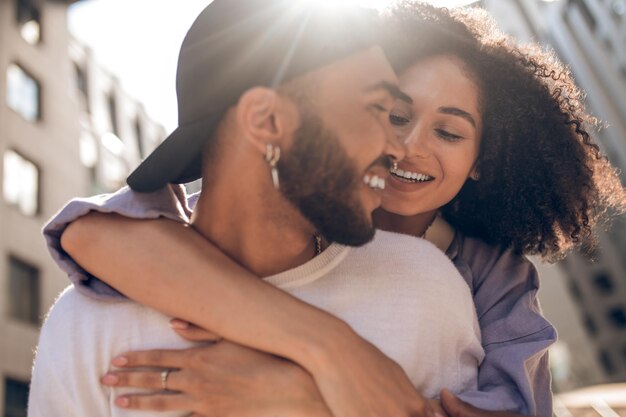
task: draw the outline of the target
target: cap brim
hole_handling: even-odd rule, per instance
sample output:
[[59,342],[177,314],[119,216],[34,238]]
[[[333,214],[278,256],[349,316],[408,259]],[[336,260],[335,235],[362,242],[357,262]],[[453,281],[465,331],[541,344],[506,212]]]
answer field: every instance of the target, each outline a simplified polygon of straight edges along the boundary
[[170,183],[185,183],[193,181],[201,177],[202,173],[202,153],[204,146],[221,118],[222,114],[215,114],[193,123],[178,127],[135,169],[127,179],[127,183],[131,189],[140,192],[151,192],[159,189]]

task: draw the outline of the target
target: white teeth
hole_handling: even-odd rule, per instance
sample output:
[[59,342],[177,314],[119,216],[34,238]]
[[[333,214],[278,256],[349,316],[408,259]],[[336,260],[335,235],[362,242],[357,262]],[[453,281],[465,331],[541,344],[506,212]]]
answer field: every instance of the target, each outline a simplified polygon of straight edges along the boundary
[[365,184],[367,184],[370,188],[384,190],[385,188],[385,179],[381,178],[376,175],[372,175],[366,174],[363,178]]
[[393,168],[389,171],[396,176],[407,180],[411,180],[417,182],[423,182],[428,181],[434,179],[434,178],[428,175],[409,171],[405,171],[400,169],[395,169]]

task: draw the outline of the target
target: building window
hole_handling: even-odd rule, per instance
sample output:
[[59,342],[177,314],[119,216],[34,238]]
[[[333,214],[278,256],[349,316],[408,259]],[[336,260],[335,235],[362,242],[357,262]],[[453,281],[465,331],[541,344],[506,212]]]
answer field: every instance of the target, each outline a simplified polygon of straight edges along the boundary
[[601,294],[606,295],[610,295],[614,290],[614,284],[610,276],[607,272],[600,272],[594,276],[593,280],[593,284],[596,290]]
[[621,329],[626,328],[626,311],[621,307],[616,307],[608,310],[607,316],[610,322],[617,328]]
[[589,334],[593,336],[597,333],[597,326],[594,321],[592,317],[587,314],[584,317],[584,318],[583,322]]
[[39,43],[41,39],[41,18],[40,1],[32,0],[16,0],[17,23],[19,27],[20,33],[24,40],[33,45],[35,45]]
[[29,121],[37,121],[40,117],[40,100],[41,96],[40,91],[40,84],[22,68],[16,64],[10,64],[7,71],[7,94],[6,98],[8,106]]
[[35,164],[12,150],[5,151],[3,162],[3,193],[5,201],[9,204],[15,206],[24,214],[30,216],[38,215],[39,209],[39,169]]
[[145,152],[143,142],[143,131],[141,123],[141,121],[138,117],[135,121],[135,134],[136,140],[139,156],[142,160],[144,158],[145,154]]
[[578,8],[586,24],[591,31],[595,31],[597,24],[596,20],[588,6],[585,0],[569,0],[569,6],[572,8]]
[[114,190],[122,186],[129,170],[122,156],[124,146],[122,141],[113,134],[109,133],[104,135],[102,140],[103,146],[99,161],[100,170],[98,179],[102,187],[106,190]]
[[4,382],[5,388],[4,403],[5,417],[26,417],[27,413],[27,403],[29,392],[29,383],[9,378],[5,378]]
[[111,127],[111,132],[115,134],[119,138],[118,124],[117,113],[117,103],[113,92],[108,95],[107,99],[108,103],[109,115]]
[[88,168],[92,168],[96,166],[98,161],[98,146],[96,141],[92,134],[84,130],[83,131],[80,136],[79,143],[79,153],[81,162],[84,166]]
[[603,350],[600,354],[599,357],[600,362],[602,366],[607,374],[613,374],[617,371],[610,357],[608,352]]
[[88,81],[87,74],[83,68],[79,65],[75,63],[75,72],[76,82],[77,88],[80,94],[80,98],[85,108],[88,112],[90,107],[89,104],[89,98]]
[[9,316],[15,319],[37,325],[40,323],[40,301],[39,270],[35,267],[10,255],[9,260],[9,287],[8,292]]

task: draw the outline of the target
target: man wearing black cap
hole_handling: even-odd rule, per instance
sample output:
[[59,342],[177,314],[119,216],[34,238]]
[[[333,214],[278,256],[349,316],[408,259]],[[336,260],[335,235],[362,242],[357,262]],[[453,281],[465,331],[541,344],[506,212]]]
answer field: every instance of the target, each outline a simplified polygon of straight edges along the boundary
[[[286,219],[293,217],[293,204],[301,211],[293,221],[308,224],[307,246],[311,244],[313,234],[318,233],[330,241],[351,245],[362,245],[373,237],[370,212],[379,205],[376,190],[384,187],[385,167],[402,152],[388,122],[388,113],[395,99],[409,99],[397,89],[395,75],[380,49],[376,47],[376,23],[373,11],[355,8],[340,10],[306,6],[297,1],[234,0],[214,2],[200,14],[186,36],[179,57],[177,79],[179,126],[128,178],[128,184],[135,191],[152,192],[170,183],[185,183],[204,177],[204,197],[211,193],[225,197],[213,187],[216,175],[243,179],[242,167],[249,171],[266,169],[265,163],[271,165],[271,178],[261,177],[232,186],[225,194],[248,193],[266,189],[268,179],[272,180],[275,192],[265,192],[258,206],[266,207],[274,214],[285,212]],[[288,236],[262,219],[259,230],[246,233],[268,237],[266,233]],[[356,58],[337,69],[325,69],[323,74],[310,74],[334,62],[356,54]],[[304,241],[288,246],[301,252]],[[226,206],[222,201],[212,212]],[[291,258],[283,251],[280,258]],[[287,229],[294,226],[285,221]]]
[[[463,388],[475,385],[476,367],[483,355],[470,296],[461,277],[444,255],[409,237],[381,250],[384,234],[360,253],[338,244],[354,246],[366,244],[375,235],[370,212],[378,207],[390,159],[403,157],[387,119],[394,100],[407,98],[398,89],[396,76],[375,41],[375,22],[366,10],[331,15],[320,9],[305,8],[292,1],[244,0],[216,0],[196,19],[183,44],[179,60],[177,82],[180,127],[128,177],[129,186],[140,193],[160,190],[176,199],[174,188],[162,189],[169,183],[184,183],[202,176],[203,190],[190,219],[193,228],[248,270],[316,305],[332,302],[324,308],[354,318],[346,322],[398,355],[396,360],[412,374],[393,380],[409,387],[393,409],[407,416],[425,412],[424,400],[411,386],[419,384],[431,396],[441,387]],[[125,390],[102,391],[96,379],[106,372],[111,358],[128,349],[182,348],[191,345],[170,333],[165,315],[128,302],[101,305],[71,289],[58,300],[43,328],[34,371],[30,415],[126,415],[127,410],[112,408],[112,401]],[[431,342],[418,344],[414,339],[400,343],[384,332],[393,330],[383,317],[400,317],[398,323],[407,334],[424,335],[418,319],[430,308],[394,291],[428,292],[430,287],[410,287],[421,281],[425,264],[436,265],[440,259],[444,265],[439,272],[448,285],[446,289],[455,328],[439,325],[440,316],[428,320]],[[390,263],[385,272],[372,267],[349,273],[378,255]],[[467,342],[460,351],[436,332],[465,337]],[[364,397],[360,416],[391,415],[366,407],[371,398]],[[455,362],[462,356],[466,365],[439,373],[448,362]],[[366,315],[357,314],[375,294],[379,303],[367,306]],[[389,289],[386,273],[393,275],[395,285]],[[419,360],[428,357],[428,366]]]

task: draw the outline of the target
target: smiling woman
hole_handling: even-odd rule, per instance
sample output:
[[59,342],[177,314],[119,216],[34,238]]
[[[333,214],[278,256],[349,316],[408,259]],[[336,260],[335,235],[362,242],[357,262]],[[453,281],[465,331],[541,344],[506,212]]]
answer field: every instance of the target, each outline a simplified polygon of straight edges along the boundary
[[[402,86],[413,98],[412,106],[400,105],[390,116],[404,142],[407,156],[392,175],[383,210],[375,214],[381,228],[395,231],[411,223],[410,233],[420,237],[438,212],[458,231],[488,243],[510,248],[520,254],[537,254],[546,259],[557,259],[584,240],[593,247],[593,226],[624,210],[626,197],[616,171],[600,153],[590,134],[598,122],[585,111],[582,93],[574,83],[569,70],[549,51],[543,50],[537,45],[519,45],[498,30],[490,17],[484,10],[473,8],[456,9],[447,14],[436,8],[426,6],[414,7],[411,2],[402,2],[386,14],[392,23],[384,48],[400,77]],[[414,174],[420,175],[425,182],[413,181]]]
[[475,165],[480,144],[482,122],[478,86],[468,75],[464,63],[456,57],[444,55],[426,59],[414,65],[400,75],[401,88],[411,97],[412,104],[400,103],[391,113],[390,120],[405,143],[406,155],[391,172],[383,203],[385,210],[403,216],[412,216],[422,213],[434,212],[447,203],[455,196],[469,177],[477,175]]

